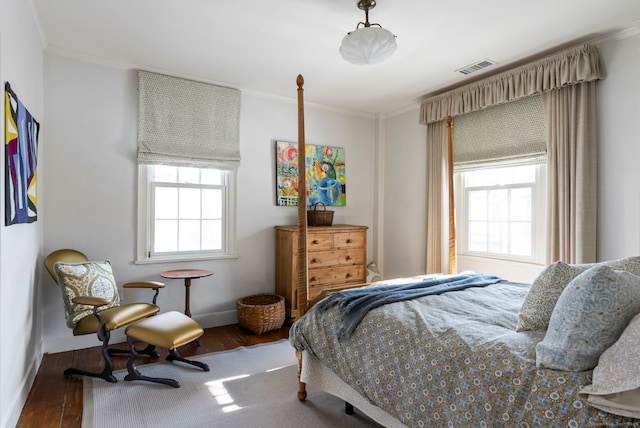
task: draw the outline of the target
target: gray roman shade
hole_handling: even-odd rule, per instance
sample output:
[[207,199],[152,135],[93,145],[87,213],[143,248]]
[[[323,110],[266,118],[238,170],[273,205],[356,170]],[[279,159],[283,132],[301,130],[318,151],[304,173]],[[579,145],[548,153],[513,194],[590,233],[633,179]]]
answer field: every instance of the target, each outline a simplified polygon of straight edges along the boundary
[[542,95],[534,95],[511,102],[480,110],[456,117],[453,123],[453,141],[454,171],[459,172],[482,168],[494,168],[506,165],[510,166],[537,163],[542,163],[546,161],[546,149],[545,128],[542,99]]
[[138,75],[138,95],[139,99],[138,120],[138,164],[183,166],[235,170],[240,164],[239,135],[240,97],[239,90],[139,70]]

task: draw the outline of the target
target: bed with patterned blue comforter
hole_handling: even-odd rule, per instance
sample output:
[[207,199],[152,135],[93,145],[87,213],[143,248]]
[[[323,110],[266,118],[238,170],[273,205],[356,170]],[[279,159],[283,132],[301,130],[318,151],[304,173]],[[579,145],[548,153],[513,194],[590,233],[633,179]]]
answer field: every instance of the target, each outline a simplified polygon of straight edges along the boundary
[[561,427],[636,426],[637,420],[623,418],[592,408],[578,397],[578,391],[591,383],[592,371],[569,372],[536,368],[535,345],[544,338],[545,330],[517,332],[518,312],[530,286],[525,284],[499,282],[492,284],[421,297],[383,305],[369,310],[349,337],[339,336],[341,317],[339,305],[316,305],[291,327],[290,341],[297,350],[310,353],[366,400],[410,427],[466,426],[489,427]]

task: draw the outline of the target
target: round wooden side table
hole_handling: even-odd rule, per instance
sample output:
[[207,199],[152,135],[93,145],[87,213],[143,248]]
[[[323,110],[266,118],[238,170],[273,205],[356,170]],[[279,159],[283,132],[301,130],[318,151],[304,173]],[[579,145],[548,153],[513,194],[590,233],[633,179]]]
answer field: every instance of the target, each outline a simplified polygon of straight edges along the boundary
[[210,276],[214,273],[208,270],[188,269],[183,269],[179,270],[173,270],[162,272],[160,275],[165,278],[172,279],[184,279],[185,293],[185,315],[191,317],[190,306],[190,292],[191,280],[204,277]]

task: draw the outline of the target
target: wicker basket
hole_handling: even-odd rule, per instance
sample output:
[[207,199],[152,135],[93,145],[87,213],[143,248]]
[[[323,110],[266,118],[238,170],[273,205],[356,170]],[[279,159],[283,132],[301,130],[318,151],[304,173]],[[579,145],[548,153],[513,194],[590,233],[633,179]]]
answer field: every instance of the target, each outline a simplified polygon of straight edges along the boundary
[[284,322],[285,316],[285,310],[284,297],[273,294],[257,294],[242,298],[237,300],[237,314],[240,325],[258,335],[273,330],[281,328]]
[[[308,226],[331,226],[333,219],[334,211],[327,211],[325,204],[321,202],[317,202],[314,206],[314,210],[307,210],[307,222]],[[318,205],[322,205],[324,210],[320,211],[317,210]]]

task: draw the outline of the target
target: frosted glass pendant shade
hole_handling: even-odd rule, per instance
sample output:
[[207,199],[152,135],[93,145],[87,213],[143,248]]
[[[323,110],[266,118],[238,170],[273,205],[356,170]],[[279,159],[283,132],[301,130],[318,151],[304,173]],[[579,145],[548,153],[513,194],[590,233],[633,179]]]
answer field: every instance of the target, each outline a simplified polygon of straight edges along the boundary
[[370,26],[357,29],[347,34],[343,39],[339,51],[344,60],[354,64],[364,65],[365,64],[375,64],[383,61],[390,57],[395,51],[397,47],[395,36],[389,30],[379,27]]

